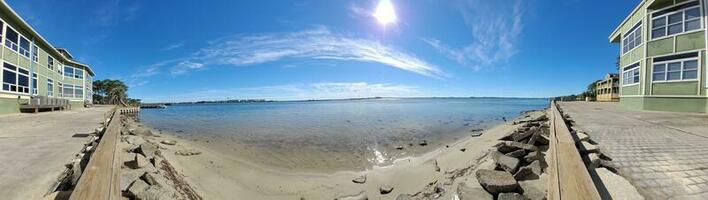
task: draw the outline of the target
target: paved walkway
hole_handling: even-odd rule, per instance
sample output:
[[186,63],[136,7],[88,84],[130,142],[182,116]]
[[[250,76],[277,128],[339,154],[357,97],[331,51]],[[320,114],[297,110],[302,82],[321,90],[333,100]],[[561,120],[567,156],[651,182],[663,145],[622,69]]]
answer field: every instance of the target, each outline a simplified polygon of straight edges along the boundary
[[111,108],[107,107],[97,107],[88,109],[78,109],[67,111],[44,112],[37,114],[20,114],[0,115],[0,199],[40,199],[46,192],[64,168],[64,164],[69,162],[73,157],[83,147],[83,143],[89,139],[85,137],[71,137],[75,134],[84,134],[91,133],[98,126],[104,115]]
[[708,115],[699,114],[639,111],[622,108],[616,103],[602,103],[570,102],[561,104],[561,108],[576,121],[576,128],[586,131],[591,139],[599,143],[601,151],[613,159],[620,167],[619,172],[633,184],[646,199],[708,199]]

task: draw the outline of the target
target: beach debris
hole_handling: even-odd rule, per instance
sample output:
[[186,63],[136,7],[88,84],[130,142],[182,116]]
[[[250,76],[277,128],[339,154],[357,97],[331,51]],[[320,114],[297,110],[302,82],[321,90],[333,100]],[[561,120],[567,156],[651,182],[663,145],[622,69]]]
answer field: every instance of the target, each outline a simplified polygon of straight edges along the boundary
[[475,174],[477,179],[481,186],[491,193],[494,194],[517,191],[519,186],[518,182],[515,180],[511,173],[504,171],[497,171],[493,170],[479,169]]
[[379,190],[380,194],[388,194],[393,191],[394,188],[392,186],[388,185],[382,185],[384,186],[380,186]]
[[400,145],[399,145],[394,148],[398,150],[403,150],[404,148],[404,146]]
[[412,200],[414,196],[409,194],[399,194],[396,198],[396,200]]
[[497,200],[526,200],[526,197],[518,193],[500,193],[498,196]]
[[366,175],[362,175],[358,177],[353,179],[352,182],[360,184],[362,184],[366,182]]
[[175,152],[175,155],[188,156],[196,155],[200,155],[202,152],[195,149],[182,149],[184,150],[179,150]]
[[518,150],[504,154],[507,156],[513,157],[515,158],[519,158],[523,157],[527,155],[526,150],[522,149],[520,149]]
[[162,140],[161,143],[163,144],[170,145],[174,145],[178,142],[177,141],[173,140]]
[[538,179],[542,172],[542,167],[541,169],[540,161],[536,160],[537,161],[534,161],[530,164],[526,166],[521,167],[514,175],[515,180],[525,180]]
[[434,160],[433,165],[434,169],[436,172],[440,172],[441,170],[438,164],[437,160]]
[[461,148],[460,150],[461,152],[465,152],[466,150],[466,148]]
[[422,146],[426,146],[428,144],[426,140],[423,140],[419,142],[419,145]]
[[356,194],[350,195],[341,196],[334,199],[336,200],[367,200],[368,198],[365,193],[366,192],[362,191]]
[[493,156],[493,160],[495,161],[497,168],[499,168],[510,173],[515,173],[518,169],[520,165],[520,163],[519,159],[509,156],[496,152],[494,152]]
[[484,190],[482,186],[477,183],[472,183],[462,182],[458,184],[457,190],[457,194],[460,200],[471,200],[486,199],[490,199],[490,200],[494,198],[493,195]]
[[503,153],[507,153],[522,149],[529,151],[536,151],[538,148],[535,146],[527,144],[511,141],[503,141],[493,146],[496,147],[499,152]]

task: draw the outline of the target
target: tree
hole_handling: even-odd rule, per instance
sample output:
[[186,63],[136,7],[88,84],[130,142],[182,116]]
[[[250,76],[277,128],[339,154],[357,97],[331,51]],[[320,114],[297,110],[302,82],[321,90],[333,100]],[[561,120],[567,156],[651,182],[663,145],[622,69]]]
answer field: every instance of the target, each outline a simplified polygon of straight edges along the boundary
[[[120,80],[115,80],[107,79],[105,80],[98,80],[94,81],[93,85],[94,97],[94,101],[100,104],[118,104],[127,105],[126,101],[128,100],[127,94],[128,86]],[[131,101],[131,103],[139,102],[139,100],[135,101]]]

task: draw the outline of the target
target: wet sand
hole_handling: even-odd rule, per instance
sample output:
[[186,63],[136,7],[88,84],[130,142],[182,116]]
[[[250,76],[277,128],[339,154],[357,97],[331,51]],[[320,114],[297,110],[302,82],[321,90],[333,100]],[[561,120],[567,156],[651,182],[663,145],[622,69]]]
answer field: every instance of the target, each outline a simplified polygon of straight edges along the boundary
[[[472,172],[476,169],[483,168],[488,169],[494,167],[489,158],[485,159],[490,148],[498,142],[498,138],[512,131],[516,127],[509,122],[486,130],[478,137],[469,136],[456,141],[421,155],[398,159],[390,165],[359,170],[307,170],[285,169],[281,166],[269,165],[251,161],[249,157],[243,157],[233,151],[247,153],[251,151],[239,145],[225,146],[219,143],[229,140],[214,142],[220,138],[211,138],[209,143],[177,138],[168,134],[164,134],[155,140],[174,139],[179,143],[174,146],[167,146],[163,154],[196,190],[201,195],[207,199],[332,199],[343,196],[357,194],[363,191],[370,199],[394,199],[400,194],[413,194],[425,191],[430,183],[441,183],[446,191],[441,198],[451,199],[455,189],[460,182],[475,181]],[[195,149],[203,153],[199,155],[187,156],[174,155],[176,150]],[[394,188],[391,193],[383,195],[379,193],[379,187],[388,185]],[[326,154],[302,154],[303,159],[315,160]],[[366,175],[366,182],[362,184],[352,182],[353,178]],[[543,112],[533,112],[526,115],[533,118]],[[441,171],[436,171],[436,162]],[[406,145],[404,150],[413,148]]]

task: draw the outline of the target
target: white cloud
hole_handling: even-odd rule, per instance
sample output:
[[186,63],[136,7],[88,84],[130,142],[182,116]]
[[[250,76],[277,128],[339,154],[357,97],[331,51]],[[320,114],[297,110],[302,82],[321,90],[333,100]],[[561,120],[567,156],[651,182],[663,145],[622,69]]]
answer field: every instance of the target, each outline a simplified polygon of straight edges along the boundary
[[168,51],[176,49],[181,47],[185,45],[184,44],[183,42],[179,42],[179,43],[172,44],[161,49],[161,51]]
[[372,83],[362,82],[326,82],[322,83],[300,84],[292,84],[269,86],[253,87],[230,89],[197,90],[193,92],[188,92],[183,94],[171,95],[162,95],[158,98],[145,98],[151,101],[190,101],[209,100],[240,99],[262,98],[276,100],[294,100],[327,99],[359,98],[374,97],[408,97],[421,96],[423,93],[419,91],[417,87],[395,84]]
[[211,41],[208,46],[183,59],[179,59],[152,65],[156,66],[166,66],[173,65],[170,71],[174,75],[183,74],[193,70],[202,69],[211,65],[220,65],[243,66],[260,64],[282,60],[295,61],[310,61],[314,60],[325,61],[351,61],[377,63],[433,78],[444,78],[448,76],[436,66],[405,52],[373,40],[355,38],[348,36],[334,33],[325,27],[319,27],[312,29],[298,32],[257,34],[253,35],[243,35],[227,37]]
[[442,54],[451,59],[463,65],[479,69],[508,61],[512,57],[519,51],[517,45],[518,40],[523,30],[524,5],[522,0],[505,0],[499,1],[477,0],[464,0],[459,7],[459,11],[471,32],[472,42],[463,47],[453,47],[445,44],[438,39],[428,38],[422,39],[427,43],[436,49]]

